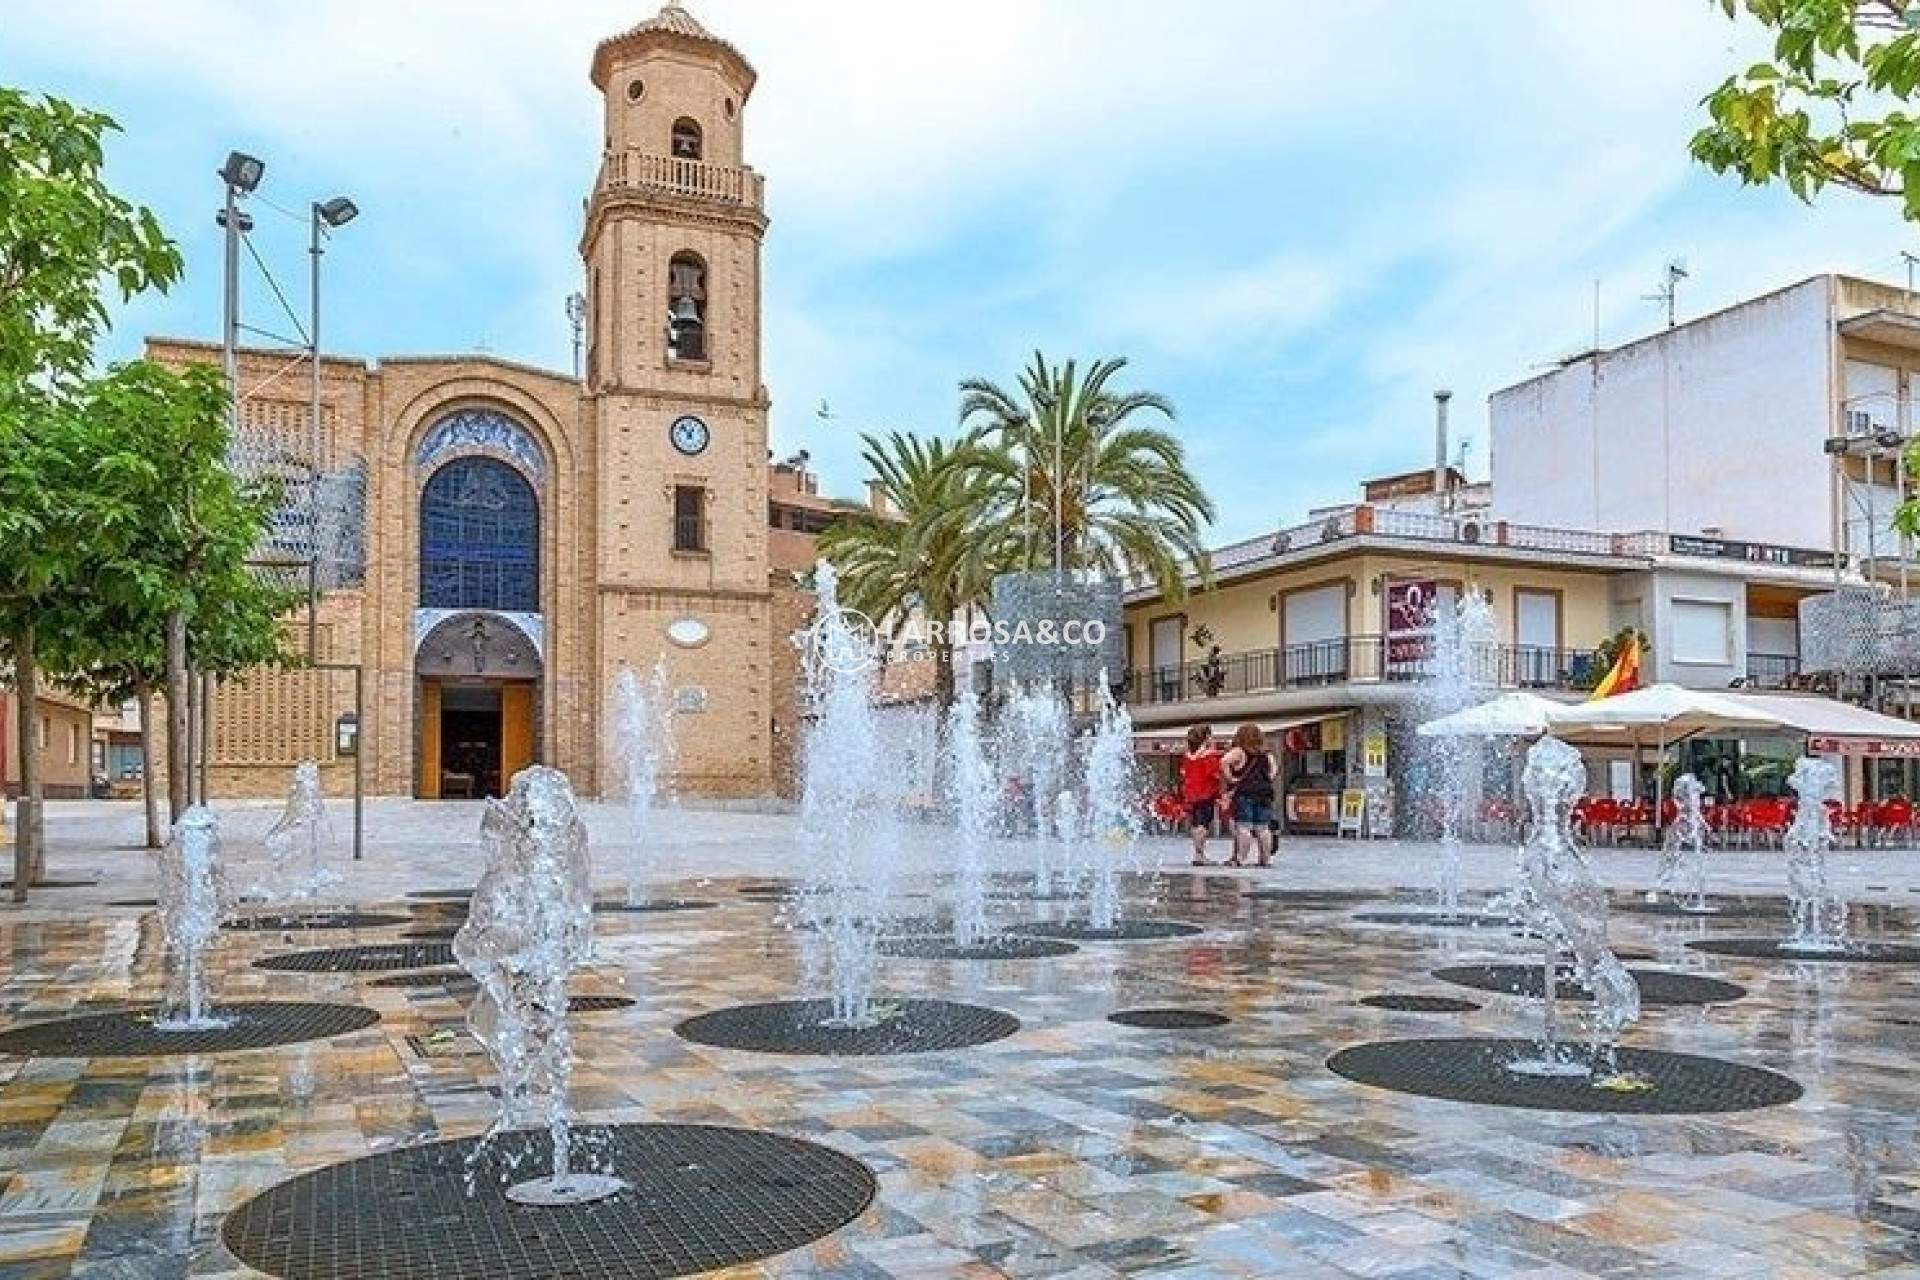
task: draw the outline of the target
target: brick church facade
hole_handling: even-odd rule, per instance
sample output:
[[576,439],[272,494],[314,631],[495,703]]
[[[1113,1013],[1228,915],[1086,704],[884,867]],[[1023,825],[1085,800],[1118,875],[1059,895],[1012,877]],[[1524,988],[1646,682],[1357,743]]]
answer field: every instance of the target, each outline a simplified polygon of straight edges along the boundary
[[[212,795],[283,795],[293,763],[317,758],[333,794],[349,791],[357,752],[367,794],[438,797],[496,794],[516,770],[538,760],[565,770],[584,794],[615,791],[609,709],[620,670],[649,671],[663,654],[671,675],[678,745],[675,787],[687,796],[756,797],[787,789],[794,724],[792,625],[807,609],[795,577],[828,513],[800,462],[771,465],[761,355],[762,177],[745,163],[744,116],[756,74],[740,53],[671,2],[649,21],[599,44],[590,74],[605,103],[605,149],[582,227],[584,363],[578,378],[485,356],[322,359],[316,423],[304,377],[286,377],[284,353],[241,351],[236,382],[244,450],[295,477],[320,476],[317,518],[288,540],[290,578],[317,563],[318,609],[294,628],[315,665],[257,673],[217,694],[209,772]],[[148,348],[160,360],[219,360],[217,345],[156,338]],[[355,716],[354,667],[365,683]]]

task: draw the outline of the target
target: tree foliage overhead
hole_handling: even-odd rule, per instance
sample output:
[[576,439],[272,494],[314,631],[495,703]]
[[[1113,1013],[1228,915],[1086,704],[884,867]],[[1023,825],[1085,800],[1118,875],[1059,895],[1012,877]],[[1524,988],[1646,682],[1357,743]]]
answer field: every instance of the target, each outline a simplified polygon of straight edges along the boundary
[[1750,185],[1783,182],[1805,201],[1829,185],[1901,199],[1905,218],[1920,222],[1920,119],[1904,107],[1920,87],[1920,5],[1910,0],[1712,0],[1732,18],[1746,13],[1773,33],[1772,58],[1729,78],[1704,99],[1711,123],[1691,138],[1692,156],[1717,172],[1735,174]]
[[94,342],[109,324],[102,283],[110,280],[124,299],[151,287],[164,289],[179,277],[183,261],[148,209],[136,207],[110,190],[102,179],[104,135],[118,128],[110,118],[51,97],[37,98],[0,85],[0,398],[17,394],[30,384],[53,385],[82,375],[91,363]]

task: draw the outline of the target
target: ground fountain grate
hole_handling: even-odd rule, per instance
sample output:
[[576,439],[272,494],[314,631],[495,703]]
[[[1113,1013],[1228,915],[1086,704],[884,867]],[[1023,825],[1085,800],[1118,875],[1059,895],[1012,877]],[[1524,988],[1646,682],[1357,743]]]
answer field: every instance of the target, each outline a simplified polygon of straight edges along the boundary
[[254,962],[254,967],[273,971],[340,972],[425,968],[451,964],[455,960],[450,944],[443,942],[415,941],[306,951],[269,957]]
[[415,971],[405,971],[370,979],[367,985],[382,988],[426,988],[439,986],[478,985],[471,975],[460,969],[424,969]]
[[1741,958],[1824,963],[1862,963],[1912,965],[1920,964],[1920,945],[1867,941],[1849,941],[1841,951],[1810,950],[1790,947],[1784,938],[1713,938],[1690,941],[1686,944],[1689,948],[1715,955]]
[[349,911],[289,911],[285,912],[241,916],[224,922],[223,929],[250,931],[284,931],[377,928],[410,923],[410,917],[395,915]]
[[229,1021],[225,1027],[170,1031],[155,1027],[156,1010],[152,1007],[33,1023],[0,1032],[0,1054],[58,1058],[167,1056],[247,1050],[315,1040],[350,1033],[378,1023],[380,1016],[375,1010],[359,1006],[308,1002],[234,1002],[214,1004],[212,1016]]
[[433,901],[470,899],[475,891],[470,887],[465,888],[436,888],[412,891],[405,895],[409,899]]
[[1068,941],[1126,941],[1159,940],[1192,936],[1204,932],[1201,926],[1171,921],[1146,919],[1136,920],[1123,919],[1108,927],[1097,927],[1086,921],[1035,922],[1016,926],[1014,932],[1024,936],[1046,938]]
[[1050,939],[1002,936],[989,938],[975,944],[962,946],[949,938],[924,937],[890,938],[880,940],[875,946],[879,954],[896,958],[940,960],[982,961],[1051,958],[1075,953],[1079,949],[1071,943]]
[[568,999],[568,1012],[579,1013],[607,1012],[634,1006],[636,1002],[632,997],[603,994],[587,994],[583,995],[570,995]]
[[[1628,970],[1638,986],[1642,1005],[1656,1006],[1717,1004],[1737,1000],[1748,994],[1745,988],[1733,983],[1701,975],[1646,969]],[[1516,995],[1532,999],[1542,998],[1544,985],[1542,965],[1510,964],[1457,965],[1432,971],[1436,979],[1479,990]],[[1574,980],[1571,967],[1563,963],[1557,968],[1556,997],[1566,1001],[1591,1001],[1591,995]]]
[[1782,1105],[1801,1097],[1801,1085],[1779,1073],[1714,1058],[1624,1047],[1617,1052],[1617,1066],[1630,1087],[1610,1089],[1594,1077],[1520,1074],[1506,1069],[1509,1062],[1537,1055],[1540,1047],[1530,1040],[1462,1038],[1376,1042],[1345,1049],[1328,1058],[1327,1067],[1351,1081],[1384,1089],[1459,1102],[1539,1110],[1611,1114],[1671,1115],[1725,1113]]
[[598,901],[593,904],[593,911],[597,913],[626,913],[641,914],[707,910],[716,907],[716,903],[710,901],[663,898],[634,903],[625,901]]
[[833,1001],[820,999],[754,1004],[726,1008],[683,1021],[674,1028],[680,1037],[701,1044],[768,1053],[859,1056],[907,1054],[965,1048],[1004,1038],[1020,1028],[1017,1017],[995,1009],[942,1000],[880,998],[872,1002],[877,1024],[857,1029],[826,1026],[833,1013]]
[[307,1173],[257,1196],[226,1216],[221,1240],[240,1261],[283,1280],[544,1280],[559,1276],[603,1280],[655,1280],[725,1269],[802,1247],[843,1227],[866,1210],[877,1189],[873,1174],[856,1159],[817,1144],[766,1132],[701,1125],[636,1123],[581,1134],[599,1162],[631,1186],[609,1199],[573,1206],[535,1207],[514,1204],[503,1193],[512,1164],[539,1170],[552,1158],[544,1133],[518,1132],[496,1140],[483,1160],[475,1194],[467,1195],[465,1161],[476,1139],[401,1148]]
[[441,924],[435,925],[423,924],[402,931],[400,937],[412,940],[417,940],[451,942],[463,926],[459,924]]
[[[48,879],[29,882],[29,890],[54,889],[65,889],[87,887],[95,887],[99,882],[91,880],[77,880]],[[12,879],[0,880],[0,889],[10,890],[15,886]]]
[[1703,901],[1712,910],[1704,911],[1691,910],[1668,897],[1649,902],[1644,898],[1624,898],[1610,903],[1610,910],[1633,914],[1681,918],[1714,919],[1785,917],[1789,909],[1785,901],[1774,899],[1761,899],[1722,895],[1706,895]]
[[1311,890],[1268,888],[1251,890],[1241,895],[1245,900],[1295,906],[1333,909],[1380,901],[1398,896],[1391,891],[1373,892],[1354,890]]
[[1515,922],[1503,915],[1472,911],[1445,911],[1437,910],[1406,910],[1357,913],[1348,918],[1357,922],[1442,928],[1512,929]]
[[1440,1013],[1470,1012],[1480,1009],[1481,1005],[1474,1001],[1456,997],[1410,993],[1383,993],[1360,998],[1358,1003],[1370,1007],[1398,1011]]
[[141,899],[129,899],[110,901],[105,905],[116,908],[145,908],[149,909],[158,907],[158,900],[150,897]]
[[1227,1015],[1205,1010],[1173,1008],[1145,1008],[1117,1011],[1108,1015],[1107,1020],[1114,1023],[1137,1028],[1160,1030],[1194,1030],[1218,1027],[1232,1022]]

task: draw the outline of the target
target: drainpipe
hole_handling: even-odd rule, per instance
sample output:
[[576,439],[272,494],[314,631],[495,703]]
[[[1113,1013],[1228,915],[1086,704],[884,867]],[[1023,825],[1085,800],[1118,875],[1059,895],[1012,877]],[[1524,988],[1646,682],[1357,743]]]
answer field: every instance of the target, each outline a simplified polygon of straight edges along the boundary
[[1448,459],[1448,413],[1451,390],[1434,391],[1436,441],[1433,488],[1436,515],[1446,516],[1448,507],[1447,481]]

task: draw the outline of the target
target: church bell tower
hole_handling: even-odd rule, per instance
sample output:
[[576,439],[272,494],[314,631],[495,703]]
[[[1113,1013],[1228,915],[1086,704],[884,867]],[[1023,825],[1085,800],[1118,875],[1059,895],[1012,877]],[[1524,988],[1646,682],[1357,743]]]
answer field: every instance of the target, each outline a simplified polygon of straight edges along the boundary
[[[766,226],[762,177],[744,163],[744,112],[757,75],[736,48],[711,34],[679,3],[667,3],[653,18],[599,44],[590,74],[604,101],[604,150],[581,238],[586,280],[584,393],[595,436],[599,678],[603,712],[623,666],[644,676],[664,654],[674,690],[677,789],[695,795],[762,795],[769,791],[769,611],[767,525],[767,396],[761,374],[760,253]],[[612,780],[611,744],[602,734],[600,777]]]

